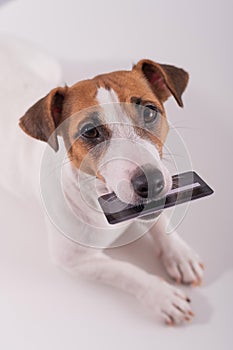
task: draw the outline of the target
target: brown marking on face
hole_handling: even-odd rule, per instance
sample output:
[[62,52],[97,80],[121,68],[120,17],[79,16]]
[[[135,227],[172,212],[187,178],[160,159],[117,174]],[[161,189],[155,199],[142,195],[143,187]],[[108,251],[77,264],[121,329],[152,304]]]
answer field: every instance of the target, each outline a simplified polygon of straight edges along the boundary
[[[79,168],[90,174],[98,176],[97,168],[101,157],[106,149],[107,143],[102,149],[102,153],[98,151],[98,155],[93,154],[91,145],[85,142],[83,139],[79,138],[75,141],[75,135],[79,127],[88,117],[91,113],[100,111],[99,116],[102,117],[101,108],[98,104],[96,97],[99,88],[104,88],[108,90],[113,89],[117,95],[120,102],[127,103],[124,107],[128,116],[132,119],[132,123],[135,127],[136,132],[142,137],[144,137],[155,143],[161,153],[162,145],[165,139],[166,133],[161,131],[166,129],[167,125],[165,112],[162,104],[151,90],[143,77],[136,71],[120,71],[111,73],[100,75],[90,80],[80,82],[70,87],[66,96],[65,106],[63,112],[63,120],[68,120],[68,123],[64,122],[61,134],[63,138],[68,151],[68,155],[74,167]],[[156,105],[162,111],[160,123],[160,131],[156,138],[152,132],[137,127],[138,123],[138,116],[135,110],[135,104],[132,105],[132,96],[136,96],[146,102]],[[103,124],[106,123],[102,118]],[[68,117],[73,116],[72,119]]]
[[80,137],[76,137],[78,130],[85,121],[91,121],[91,114],[99,111],[98,102],[96,99],[97,88],[93,80],[85,80],[87,81],[82,81],[70,87],[66,97],[66,101],[63,113],[62,127],[60,133],[64,140],[68,155],[73,167],[80,168],[87,173],[95,176],[96,170],[96,162],[91,151],[91,145],[86,142]]

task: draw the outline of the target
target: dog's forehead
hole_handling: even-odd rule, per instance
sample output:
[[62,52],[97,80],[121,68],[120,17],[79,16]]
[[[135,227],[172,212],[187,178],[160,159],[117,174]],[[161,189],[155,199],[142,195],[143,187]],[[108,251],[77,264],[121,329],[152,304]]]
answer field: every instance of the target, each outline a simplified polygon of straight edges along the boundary
[[[150,101],[156,101],[159,107],[163,108],[163,107],[152,91],[144,78],[138,72],[130,71],[117,71],[99,75],[92,79],[81,81],[70,87],[68,94],[67,114],[71,115],[80,111],[100,104],[100,91],[106,90],[115,92],[114,93],[115,102],[127,103],[131,103],[131,97],[143,97],[143,99]],[[109,98],[105,99],[106,103],[110,102]]]
[[97,93],[96,98],[100,107],[101,119],[107,126],[111,131],[113,137],[117,137],[129,139],[139,138],[134,130],[135,121],[130,117],[129,108],[128,104],[122,103],[119,100],[117,93],[112,89],[109,90],[105,88],[99,87]]

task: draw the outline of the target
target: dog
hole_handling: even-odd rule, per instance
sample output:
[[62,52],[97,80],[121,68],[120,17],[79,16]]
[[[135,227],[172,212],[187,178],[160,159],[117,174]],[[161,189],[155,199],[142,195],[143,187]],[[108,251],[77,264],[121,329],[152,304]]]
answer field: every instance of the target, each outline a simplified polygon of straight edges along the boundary
[[[182,96],[188,82],[188,74],[183,69],[159,63],[143,58],[128,71],[118,71],[97,76],[92,79],[79,82],[73,86],[55,87],[44,97],[29,108],[19,121],[19,126],[26,134],[35,139],[46,142],[54,153],[59,151],[58,138],[63,139],[66,148],[68,160],[64,180],[66,196],[73,211],[82,218],[82,224],[76,229],[85,232],[95,231],[95,225],[101,224],[103,229],[111,229],[102,212],[92,213],[82,195],[82,187],[78,186],[77,177],[80,173],[88,179],[92,178],[107,191],[114,191],[120,199],[127,203],[137,204],[164,196],[171,188],[171,176],[162,162],[163,147],[169,128],[163,103],[172,95],[180,107],[183,107]],[[105,249],[98,249],[79,244],[62,234],[50,223],[48,227],[51,252],[54,262],[73,275],[83,274],[89,278],[97,280],[120,289],[134,296],[160,319],[171,325],[190,321],[194,315],[190,306],[190,300],[183,291],[159,277],[148,273],[142,269],[129,263],[117,260],[107,256]],[[163,212],[157,217],[144,217],[145,222],[149,229],[147,233],[152,237],[152,241],[168,274],[178,283],[197,285],[202,281],[204,266],[198,255],[174,232],[170,235],[166,235],[167,218]],[[35,166],[37,170],[40,162],[42,142],[36,142],[32,145],[30,137],[21,135],[22,139],[26,146],[21,149],[21,157],[25,157],[25,162],[31,160],[30,167]],[[123,233],[133,227],[138,227],[144,218],[130,221],[123,229]],[[90,185],[89,189],[93,202],[97,203],[96,191]],[[93,221],[93,226],[88,226],[87,221]],[[146,151],[140,154],[141,147]],[[26,167],[20,171],[27,172]],[[139,148],[136,152],[135,143]],[[63,124],[64,128],[58,129]],[[69,118],[74,115],[78,117]],[[121,156],[127,154],[126,158]]]

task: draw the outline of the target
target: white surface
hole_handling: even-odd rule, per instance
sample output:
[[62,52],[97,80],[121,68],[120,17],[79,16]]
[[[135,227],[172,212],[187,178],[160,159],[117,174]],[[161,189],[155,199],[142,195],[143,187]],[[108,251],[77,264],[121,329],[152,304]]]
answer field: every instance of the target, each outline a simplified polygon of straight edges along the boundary
[[[152,59],[181,65],[190,72],[192,78],[184,99],[186,109],[180,110],[172,99],[166,104],[169,118],[179,129],[185,140],[192,157],[193,167],[216,190],[213,197],[192,203],[188,212],[178,231],[201,255],[206,264],[206,273],[203,286],[195,289],[185,288],[193,301],[193,307],[196,317],[193,324],[184,327],[168,328],[157,323],[131,298],[109,288],[80,279],[76,281],[51,265],[48,256],[46,232],[39,207],[32,201],[20,201],[1,191],[1,218],[0,272],[1,280],[0,303],[0,324],[1,328],[0,347],[5,350],[12,349],[112,349],[154,349],[157,345],[161,349],[210,349],[230,348],[232,340],[233,309],[232,305],[233,283],[232,225],[231,221],[232,209],[232,113],[232,2],[228,1],[178,1],[174,2],[130,1],[119,3],[99,1],[94,4],[90,2],[43,0],[37,3],[26,0],[7,3],[0,11],[1,32],[10,32],[40,44],[64,62],[65,80],[71,82],[108,69],[128,68],[133,60],[146,56]],[[154,273],[161,270],[146,238],[124,248],[112,250],[111,254],[136,263]]]

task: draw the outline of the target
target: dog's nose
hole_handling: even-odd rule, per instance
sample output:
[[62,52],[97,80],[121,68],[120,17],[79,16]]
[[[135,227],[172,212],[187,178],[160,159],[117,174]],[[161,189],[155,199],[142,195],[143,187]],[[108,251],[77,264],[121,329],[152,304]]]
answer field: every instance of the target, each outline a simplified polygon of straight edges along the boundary
[[152,199],[154,198],[163,190],[164,186],[164,178],[162,172],[158,169],[146,168],[146,167],[142,169],[141,168],[135,173],[131,179],[131,183],[136,194],[141,197],[144,198]]

